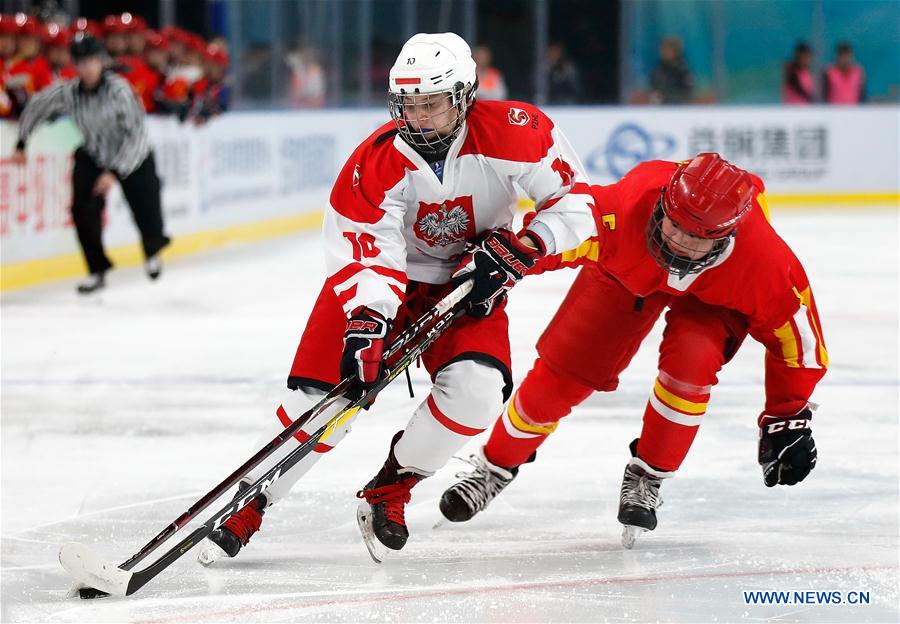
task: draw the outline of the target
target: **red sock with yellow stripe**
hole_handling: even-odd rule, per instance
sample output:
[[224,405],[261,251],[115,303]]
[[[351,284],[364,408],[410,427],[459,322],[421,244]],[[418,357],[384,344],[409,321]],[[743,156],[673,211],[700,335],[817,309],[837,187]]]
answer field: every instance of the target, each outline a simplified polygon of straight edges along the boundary
[[637,448],[638,457],[655,468],[665,471],[677,470],[686,456],[697,432],[709,400],[711,386],[699,386],[680,381],[660,371],[644,414],[643,425]]
[[556,428],[560,419],[568,414],[574,406],[580,403],[592,393],[592,389],[558,375],[549,369],[539,358],[522,384],[514,394],[504,412],[495,424],[484,450],[486,458],[495,465],[507,468],[516,467],[526,462],[536,450]]

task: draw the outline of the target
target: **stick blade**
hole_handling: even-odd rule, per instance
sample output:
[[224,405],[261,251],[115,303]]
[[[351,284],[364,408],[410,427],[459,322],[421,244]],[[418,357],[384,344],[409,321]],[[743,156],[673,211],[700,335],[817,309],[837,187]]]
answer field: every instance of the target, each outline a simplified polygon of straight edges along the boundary
[[[128,585],[133,573],[122,569],[114,564],[102,560],[92,551],[82,544],[76,543],[67,543],[60,548],[59,561],[63,567],[75,581],[84,587],[78,589],[95,589],[110,595],[123,597],[127,595]],[[80,591],[81,598],[100,596],[88,595],[93,593]]]

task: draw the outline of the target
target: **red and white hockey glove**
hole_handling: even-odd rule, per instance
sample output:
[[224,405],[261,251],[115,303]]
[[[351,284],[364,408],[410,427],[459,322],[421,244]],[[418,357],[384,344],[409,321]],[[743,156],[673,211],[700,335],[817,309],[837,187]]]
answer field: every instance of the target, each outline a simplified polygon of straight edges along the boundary
[[454,281],[460,282],[470,278],[474,280],[473,288],[468,297],[468,313],[478,318],[483,318],[489,316],[497,304],[501,302],[511,288],[522,279],[527,271],[533,267],[542,254],[539,250],[526,245],[511,231],[503,228],[499,228],[490,232],[478,242],[467,244],[463,258],[451,276]]
[[344,346],[340,366],[341,378],[356,378],[364,388],[377,383],[385,375],[382,361],[385,343],[392,323],[379,313],[361,306],[354,310],[348,320],[344,335]]
[[795,416],[785,418],[765,415],[760,420],[760,432],[758,462],[762,466],[765,485],[770,488],[777,484],[786,485],[794,485],[803,480],[816,465],[817,457],[816,445],[811,433],[810,424],[812,411],[807,407]]

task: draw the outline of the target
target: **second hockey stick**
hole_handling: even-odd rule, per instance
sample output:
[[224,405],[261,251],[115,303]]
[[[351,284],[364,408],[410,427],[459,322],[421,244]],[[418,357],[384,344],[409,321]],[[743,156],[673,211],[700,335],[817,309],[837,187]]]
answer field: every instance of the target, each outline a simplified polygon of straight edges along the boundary
[[[60,551],[59,558],[62,565],[83,587],[78,591],[81,598],[94,598],[110,594],[120,596],[131,595],[208,535],[255,496],[267,488],[310,452],[318,442],[348,417],[372,401],[376,395],[423,353],[443,332],[462,311],[455,306],[471,291],[471,283],[467,282],[457,288],[398,336],[388,348],[384,361],[403,350],[399,359],[389,367],[385,378],[342,409],[310,437],[202,525],[149,566],[134,573],[131,569],[226,491],[285,442],[305,424],[343,397],[350,385],[350,380],[343,380],[325,397],[184,513],[128,560],[118,566],[102,560],[86,547],[77,543],[65,544]],[[419,341],[410,346],[410,342],[430,325]]]

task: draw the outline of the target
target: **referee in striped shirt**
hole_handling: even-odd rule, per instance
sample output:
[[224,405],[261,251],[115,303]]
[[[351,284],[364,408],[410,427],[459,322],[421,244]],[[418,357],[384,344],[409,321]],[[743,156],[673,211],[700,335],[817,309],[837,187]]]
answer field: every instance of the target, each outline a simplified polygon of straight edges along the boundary
[[103,288],[105,273],[113,266],[105,253],[102,241],[102,215],[106,193],[118,179],[140,232],[145,258],[145,270],[151,279],[157,279],[161,270],[159,253],[171,241],[164,233],[160,195],[160,183],[144,123],[144,111],[128,82],[105,68],[106,53],[99,41],[88,35],[78,34],[70,46],[79,79],[58,82],[39,92],[29,101],[19,120],[19,139],[14,160],[23,165],[25,161],[25,142],[33,130],[42,123],[62,115],[69,115],[84,135],[84,143],[74,154],[72,213],[79,241],[91,276],[77,287],[79,293],[88,294]]

